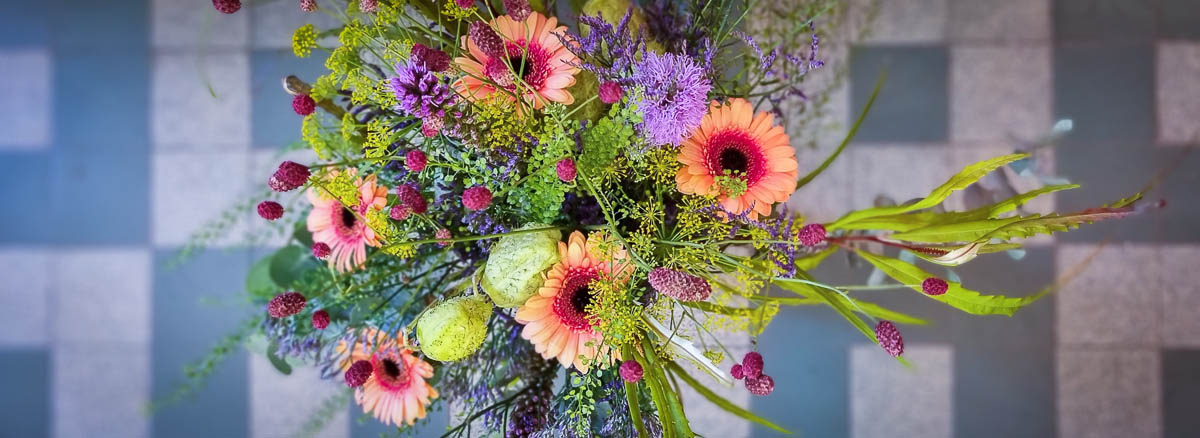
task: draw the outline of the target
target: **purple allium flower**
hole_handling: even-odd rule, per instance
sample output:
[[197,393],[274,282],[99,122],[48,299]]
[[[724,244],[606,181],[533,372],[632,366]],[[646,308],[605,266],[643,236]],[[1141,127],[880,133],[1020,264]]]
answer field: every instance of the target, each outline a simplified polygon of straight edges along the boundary
[[454,93],[448,84],[443,82],[431,71],[422,64],[396,65],[397,76],[390,79],[390,85],[398,103],[397,108],[415,117],[424,118],[453,103],[454,99]]
[[636,105],[643,116],[643,130],[651,142],[658,145],[678,145],[694,129],[699,126],[708,108],[707,92],[712,88],[703,68],[687,56],[671,53],[661,54],[648,51],[642,61],[635,66],[635,72],[632,78],[633,83],[641,87],[643,91]]

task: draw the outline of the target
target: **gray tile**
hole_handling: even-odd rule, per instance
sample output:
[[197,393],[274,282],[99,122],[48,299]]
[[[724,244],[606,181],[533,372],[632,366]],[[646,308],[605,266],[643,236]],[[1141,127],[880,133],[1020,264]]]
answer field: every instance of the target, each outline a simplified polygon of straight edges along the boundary
[[[250,383],[251,438],[283,438],[297,435],[302,426],[325,401],[343,391],[349,391],[338,381],[321,381],[319,369],[308,367],[294,367],[292,375],[284,375],[278,372],[263,355],[253,354],[248,356]],[[349,431],[348,414],[343,411],[329,420],[324,428],[313,438],[330,438],[347,437]]]
[[954,374],[953,361],[954,351],[950,346],[930,344],[906,344],[905,355],[915,366],[911,369],[907,369],[888,356],[879,346],[872,344],[860,344],[852,347],[850,353],[851,383],[851,436],[859,438],[895,436],[938,438],[953,436],[954,403],[952,399]]
[[160,54],[155,59],[151,102],[152,120],[152,139],[155,150],[188,150],[195,151],[246,150],[251,142],[250,114],[249,60],[246,54],[210,54],[204,55]]
[[1161,319],[1162,340],[1165,347],[1174,348],[1200,348],[1200,320],[1196,316],[1195,311],[1200,308],[1200,274],[1195,268],[1200,265],[1200,246],[1190,245],[1165,245],[1160,248],[1161,260],[1161,287],[1163,295]]
[[873,22],[869,23],[867,35],[863,42],[871,44],[897,44],[936,43],[944,41],[949,11],[947,4],[952,0],[895,0],[876,2],[865,0],[854,0],[850,10],[852,23],[858,24],[847,29],[850,33],[859,31],[874,4],[878,7]]
[[950,123],[951,139],[957,142],[1040,138],[1048,133],[1052,123],[1053,92],[1051,54],[1049,47],[960,47],[951,50]]
[[[54,436],[61,438],[92,438],[99,432],[106,435],[132,438],[149,437],[149,420],[142,412],[149,401],[150,379],[150,359],[147,345],[94,343],[56,346],[54,354]],[[96,370],[100,372],[104,378],[97,378]]]
[[[1100,250],[1080,274],[1061,288],[1056,297],[1057,334],[1059,345],[1089,345],[1120,346],[1126,348],[1159,346],[1159,314],[1162,301],[1160,255],[1154,246],[1127,244],[1109,244]],[[1098,245],[1068,244],[1059,246],[1056,264],[1061,276],[1072,271],[1091,256]]]
[[54,278],[51,284],[55,317],[55,338],[60,344],[121,343],[133,344],[146,342],[150,339],[151,263],[149,250],[126,248],[64,250],[53,255]]
[[11,2],[6,5],[4,14],[0,15],[0,47],[18,47],[45,46],[50,40],[50,24],[51,8],[47,2]]
[[46,249],[26,247],[7,247],[0,247],[0,278],[6,279],[0,286],[0,296],[4,297],[0,310],[0,321],[4,321],[4,330],[0,330],[0,348],[21,347],[45,347],[50,338],[51,328],[48,308],[50,297],[51,254]]
[[246,201],[247,185],[248,158],[245,153],[199,152],[171,152],[155,154],[152,169],[152,240],[156,246],[181,246],[187,243],[193,234],[212,221],[220,219],[223,215],[232,214],[241,219],[232,225],[221,230],[222,234],[213,242],[219,246],[231,245],[243,240],[250,211],[239,211],[234,207]]
[[1070,349],[1059,351],[1057,371],[1058,393],[1057,405],[1059,435],[1065,437],[1094,438],[1157,437],[1162,433],[1161,409],[1160,360],[1158,350],[1111,350],[1091,351]]
[[1196,416],[1195,403],[1200,397],[1200,366],[1200,350],[1166,350],[1162,351],[1163,417],[1163,438],[1187,438],[1196,436],[1200,431],[1200,416]]
[[[1157,138],[1159,143],[1182,144],[1200,144],[1200,126],[1196,122],[1200,117],[1200,79],[1200,42],[1159,42],[1157,46],[1157,111],[1158,123]],[[1200,28],[1200,21],[1198,19],[1196,27]]]
[[290,50],[253,50],[251,54],[251,89],[252,145],[257,148],[271,148],[276,149],[302,140],[300,130],[303,117],[296,114],[291,108],[292,96],[284,91],[281,86],[281,79],[289,75],[295,75],[310,83],[327,71],[321,57],[312,57],[305,59],[296,58]]
[[1191,153],[1181,148],[1159,148],[1156,167],[1162,171],[1170,171],[1160,183],[1158,188],[1147,196],[1147,202],[1156,202],[1162,200],[1167,202],[1166,208],[1153,210],[1144,215],[1153,221],[1154,234],[1157,241],[1167,243],[1200,242],[1200,204],[1188,201],[1195,198],[1196,187],[1200,187],[1200,154]]
[[53,91],[50,86],[54,72],[51,53],[44,49],[6,50],[0,50],[0,95],[5,96],[5,105],[0,106],[0,132],[5,132],[0,138],[0,149],[46,149],[51,143]]
[[[750,423],[713,404],[686,385],[681,385],[680,397],[693,430],[700,431],[706,435],[728,437],[748,437],[751,429]],[[754,396],[747,390],[742,381],[735,381],[731,388],[717,382],[713,378],[685,359],[678,362],[694,378],[725,399],[741,407],[748,408]],[[723,361],[718,365],[727,370],[732,367],[733,360],[740,360],[750,349],[750,338],[744,334],[717,333],[718,339],[728,349],[733,357]],[[773,377],[784,372],[777,367],[765,367],[765,372]]]
[[1200,4],[1192,0],[1161,0],[1161,15],[1159,23],[1159,33],[1161,37],[1174,38],[1184,38],[1194,40],[1200,40],[1200,26],[1196,26],[1200,21]]
[[156,48],[226,49],[247,47],[249,43],[250,8],[246,5],[237,13],[230,15],[222,14],[215,10],[210,2],[186,0],[151,0],[151,44]]
[[937,142],[946,140],[948,133],[948,50],[944,47],[855,47],[851,56],[851,114],[860,114],[880,74],[886,71],[887,79],[857,136],[855,141],[868,142]]
[[43,349],[21,348],[22,349],[0,349],[0,384],[5,390],[0,392],[0,424],[4,425],[3,433],[13,437],[45,437],[50,435],[52,417],[51,412],[51,372],[53,368],[47,350]]
[[[254,4],[250,11],[251,17],[252,47],[256,49],[286,49],[290,52],[292,42],[291,38],[295,30],[302,25],[310,23],[320,30],[331,29],[341,25],[341,21],[334,15],[319,10],[311,13],[305,12],[298,7],[298,2],[292,1],[275,1]],[[324,7],[329,5],[320,5]]]
[[1054,0],[1053,18],[1056,37],[1060,41],[1120,41],[1139,40],[1148,41],[1154,37],[1154,0]]
[[1047,42],[1051,37],[1051,27],[1050,0],[1011,0],[1005,1],[983,0],[954,0],[949,2],[949,40],[956,42]]
[[[1152,142],[1154,135],[1154,50],[1150,45],[1107,46],[1098,47],[1060,47],[1056,49],[1054,59],[1055,118],[1069,118],[1074,120],[1074,130],[1067,140],[1079,142],[1116,141]],[[1120,62],[1114,62],[1119,53]]]
[[[1058,209],[1062,212],[1075,212],[1108,204],[1142,191],[1164,167],[1152,143],[1137,141],[1078,141],[1070,139],[1056,149],[1058,174],[1083,187],[1056,194]],[[1162,229],[1155,223],[1172,214],[1169,210],[1153,210],[1143,214],[1083,226],[1065,233],[1057,233],[1060,242],[1099,242],[1107,240],[1149,242],[1161,240]],[[1153,193],[1146,202],[1157,202]],[[1088,157],[1083,159],[1071,157]]]

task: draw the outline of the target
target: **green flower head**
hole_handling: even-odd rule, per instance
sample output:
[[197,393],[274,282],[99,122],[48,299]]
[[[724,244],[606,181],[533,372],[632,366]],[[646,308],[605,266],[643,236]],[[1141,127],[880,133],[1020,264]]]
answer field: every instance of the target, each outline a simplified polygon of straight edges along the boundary
[[437,305],[425,312],[417,323],[416,332],[422,351],[430,358],[443,362],[460,360],[474,353],[481,345],[487,333],[487,325],[493,306],[483,295],[475,295],[454,298]]
[[[557,230],[542,231],[504,236],[494,245],[484,269],[481,284],[484,290],[498,306],[508,308],[520,306],[537,291],[543,280],[542,273],[559,261],[558,245],[562,234]],[[531,224],[521,229],[545,228],[547,225]]]

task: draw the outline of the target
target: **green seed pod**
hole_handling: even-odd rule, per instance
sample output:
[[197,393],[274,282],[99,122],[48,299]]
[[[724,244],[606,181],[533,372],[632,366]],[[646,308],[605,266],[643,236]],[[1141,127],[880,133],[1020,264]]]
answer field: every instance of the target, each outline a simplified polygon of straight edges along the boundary
[[[543,281],[542,273],[559,261],[558,245],[562,234],[556,229],[546,231],[512,235],[501,237],[493,247],[482,274],[481,285],[484,290],[498,306],[508,308],[520,306],[537,292]],[[526,229],[545,228],[547,225],[533,224],[521,228]]]
[[422,351],[430,358],[444,362],[460,360],[475,352],[481,345],[487,333],[487,325],[492,309],[491,303],[483,295],[475,295],[454,298],[437,305],[425,312],[417,323],[416,332]]

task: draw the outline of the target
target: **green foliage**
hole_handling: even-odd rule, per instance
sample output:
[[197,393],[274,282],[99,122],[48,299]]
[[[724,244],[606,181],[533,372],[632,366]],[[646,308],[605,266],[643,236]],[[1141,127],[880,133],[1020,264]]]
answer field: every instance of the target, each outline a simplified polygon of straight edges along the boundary
[[[287,246],[277,251],[271,256],[268,269],[270,280],[280,288],[288,288],[296,282],[307,272],[319,267],[308,249],[297,246]],[[261,279],[255,282],[261,285]]]
[[557,177],[556,166],[559,161],[566,158],[572,158],[575,147],[574,137],[578,129],[578,122],[566,117],[564,107],[557,104],[547,106],[547,115],[543,121],[542,132],[538,134],[537,141],[525,162],[527,175],[519,180],[514,178],[511,188],[507,193],[509,203],[527,214],[526,218],[533,222],[552,223],[559,219],[565,195],[573,186],[562,181]]
[[621,153],[632,149],[635,136],[634,126],[641,121],[641,117],[632,106],[613,106],[606,117],[602,118],[586,130],[583,135],[583,152],[577,161],[577,166],[581,174],[592,176],[597,176],[605,179],[614,175],[619,168]]
[[[991,315],[996,314],[1010,316],[1017,310],[1030,304],[1042,297],[1042,293],[1018,298],[995,295],[983,295],[977,292],[964,288],[957,282],[947,281],[949,288],[945,294],[935,296],[931,296],[921,293],[921,295],[942,302],[965,312],[978,315]],[[910,263],[900,260],[863,251],[857,251],[858,255],[895,280],[918,292],[921,292],[921,284],[924,280],[935,276]]]
[[1073,184],[1047,186],[1024,193],[1013,196],[1003,201],[964,212],[951,212],[941,213],[930,211],[879,216],[856,221],[846,225],[843,229],[854,230],[888,230],[900,232],[908,232],[935,226],[946,225],[997,218],[1016,209],[1030,201],[1043,195],[1080,187]]
[[599,399],[608,394],[598,376],[599,370],[591,373],[572,374],[570,382],[571,388],[564,399],[569,405],[567,415],[574,427],[577,434],[581,436],[589,436],[591,420]]

